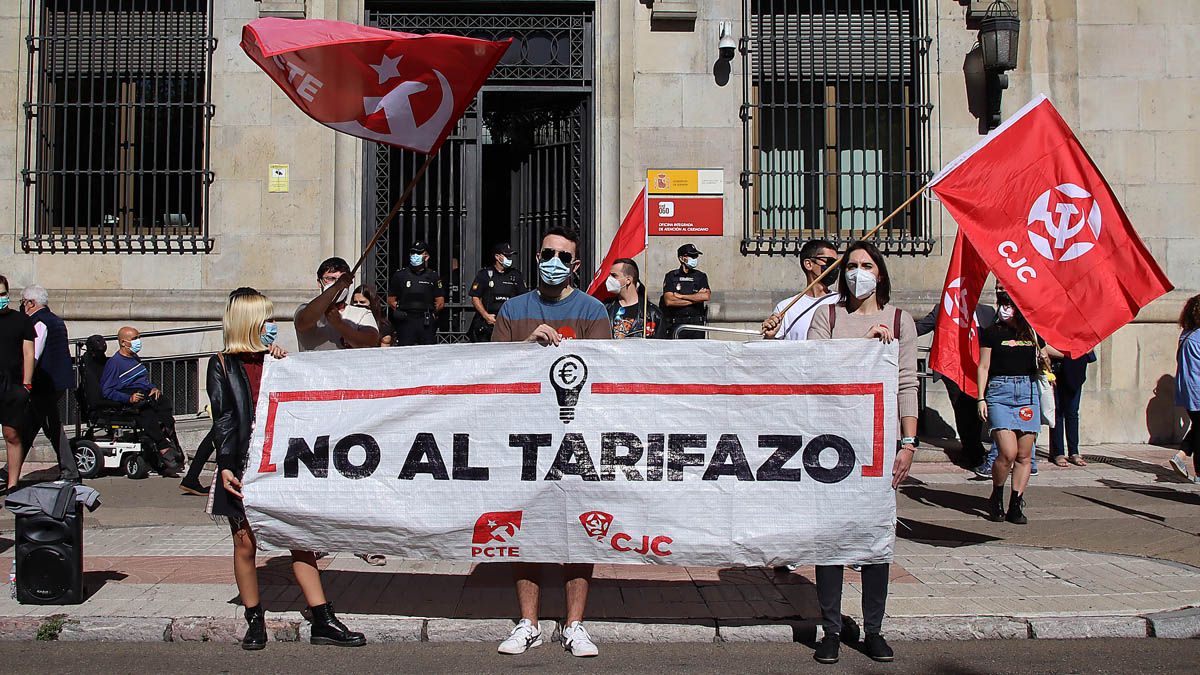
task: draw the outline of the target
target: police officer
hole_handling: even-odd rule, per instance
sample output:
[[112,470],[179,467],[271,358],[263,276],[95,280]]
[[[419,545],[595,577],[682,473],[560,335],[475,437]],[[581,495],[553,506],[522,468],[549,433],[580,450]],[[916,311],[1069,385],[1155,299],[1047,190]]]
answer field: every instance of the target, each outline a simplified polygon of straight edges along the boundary
[[[711,296],[707,275],[698,269],[701,252],[691,243],[679,247],[677,251],[680,267],[667,273],[664,278],[662,305],[666,325],[665,338],[674,338],[674,326],[686,324],[704,325],[706,321],[706,302],[710,300]],[[702,339],[706,336],[702,332],[685,330],[679,335],[679,339]]]
[[427,266],[429,255],[426,243],[419,240],[413,243],[409,250],[408,264],[393,275],[389,284],[389,294],[387,300],[394,313],[395,344],[402,346],[434,344],[437,327],[436,316],[445,306],[446,296],[443,283],[437,272]]
[[509,243],[502,243],[493,248],[493,263],[480,270],[475,277],[469,292],[472,304],[477,312],[469,329],[469,336],[472,342],[489,342],[499,309],[509,299],[528,291],[522,275],[513,266],[515,252]]

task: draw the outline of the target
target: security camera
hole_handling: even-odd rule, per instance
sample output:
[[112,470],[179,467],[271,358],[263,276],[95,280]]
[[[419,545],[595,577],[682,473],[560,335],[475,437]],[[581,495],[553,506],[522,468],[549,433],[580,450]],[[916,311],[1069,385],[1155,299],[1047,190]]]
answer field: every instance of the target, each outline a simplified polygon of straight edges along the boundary
[[719,25],[719,55],[722,60],[732,60],[736,53],[737,43],[733,36],[733,23],[730,21],[722,21]]

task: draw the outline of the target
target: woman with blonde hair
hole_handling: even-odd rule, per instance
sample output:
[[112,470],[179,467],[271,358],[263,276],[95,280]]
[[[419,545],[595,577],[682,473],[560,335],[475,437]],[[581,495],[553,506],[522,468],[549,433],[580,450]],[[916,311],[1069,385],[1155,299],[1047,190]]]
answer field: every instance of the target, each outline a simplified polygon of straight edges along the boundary
[[[207,386],[213,418],[213,440],[215,444],[221,489],[211,489],[210,514],[228,518],[234,541],[234,572],[248,627],[241,644],[244,649],[255,650],[265,647],[267,637],[256,572],[256,540],[242,505],[241,478],[246,464],[265,355],[269,352],[282,358],[286,353],[273,346],[278,328],[271,320],[274,309],[270,300],[256,291],[232,297],[223,317],[224,349],[210,360],[207,375]],[[365,636],[351,631],[337,619],[325,598],[313,552],[292,550],[293,572],[312,615],[311,643],[345,646],[365,645]]]

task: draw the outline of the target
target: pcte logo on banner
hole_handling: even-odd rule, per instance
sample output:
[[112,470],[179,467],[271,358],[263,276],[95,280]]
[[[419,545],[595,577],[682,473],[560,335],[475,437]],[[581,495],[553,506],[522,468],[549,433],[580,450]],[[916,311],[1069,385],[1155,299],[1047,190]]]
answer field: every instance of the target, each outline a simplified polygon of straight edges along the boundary
[[[624,553],[633,552],[642,555],[652,555],[660,558],[669,556],[673,553],[666,547],[674,542],[672,538],[664,535],[653,536],[647,535],[641,535],[639,540],[632,535],[622,532],[615,532],[609,540],[609,544],[613,550]],[[580,515],[579,519],[588,536],[599,542],[603,542],[614,520],[613,515],[600,511],[590,511]]]
[[[471,553],[472,557],[497,558],[520,558],[519,546],[509,545],[520,530],[523,511],[507,511],[505,512],[490,512],[482,514],[476,521],[473,531]],[[503,545],[490,545],[496,543]]]

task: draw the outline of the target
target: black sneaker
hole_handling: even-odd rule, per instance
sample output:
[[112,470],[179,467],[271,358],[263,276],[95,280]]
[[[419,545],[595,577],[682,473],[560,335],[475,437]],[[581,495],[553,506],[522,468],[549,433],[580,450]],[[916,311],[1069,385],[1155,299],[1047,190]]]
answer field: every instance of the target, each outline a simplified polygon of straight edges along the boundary
[[894,660],[894,653],[892,649],[880,634],[867,634],[863,646],[863,652],[871,659],[878,662],[890,662]]
[[835,633],[825,634],[822,640],[818,645],[813,656],[814,660],[823,664],[834,664],[838,662],[839,658],[840,635]]

